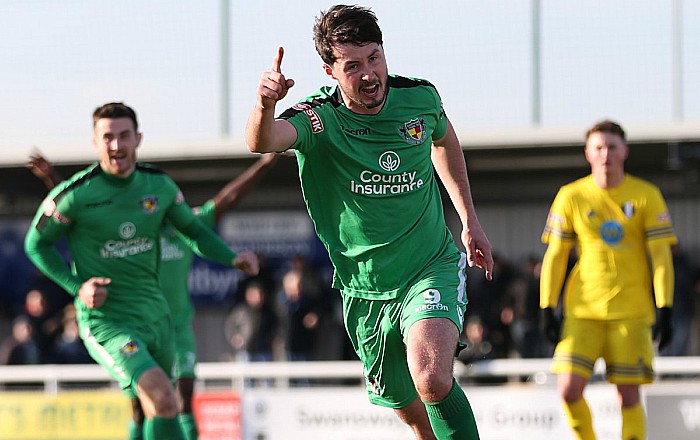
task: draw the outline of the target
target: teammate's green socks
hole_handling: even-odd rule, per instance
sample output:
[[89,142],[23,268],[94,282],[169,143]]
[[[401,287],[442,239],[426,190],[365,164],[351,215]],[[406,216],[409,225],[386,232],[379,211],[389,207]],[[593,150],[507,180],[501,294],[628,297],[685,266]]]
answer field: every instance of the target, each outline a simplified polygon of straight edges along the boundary
[[642,440],[646,438],[646,424],[644,410],[641,404],[639,403],[630,407],[623,407],[621,411],[622,419],[622,440]]
[[180,414],[178,417],[181,428],[184,434],[186,440],[198,440],[198,434],[194,416],[191,412],[187,414]]
[[178,418],[169,418],[155,417],[151,420],[147,418],[144,423],[144,440],[185,440],[185,438],[179,423]]
[[446,398],[438,402],[424,402],[433,432],[438,440],[478,440],[479,436],[475,418],[473,412],[466,396],[456,381],[453,381],[453,386]]
[[128,440],[144,440],[143,433],[143,425],[137,423],[131,420],[128,426]]

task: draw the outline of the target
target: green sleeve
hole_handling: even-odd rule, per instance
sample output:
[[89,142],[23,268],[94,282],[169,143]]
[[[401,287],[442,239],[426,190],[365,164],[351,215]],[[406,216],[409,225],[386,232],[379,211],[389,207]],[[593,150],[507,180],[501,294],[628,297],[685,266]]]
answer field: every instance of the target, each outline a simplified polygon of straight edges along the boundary
[[41,206],[26,235],[24,245],[26,254],[30,260],[37,268],[71,295],[76,296],[82,284],[81,280],[73,274],[70,268],[57,249],[54,244],[66,233],[67,227],[51,217],[45,215]]
[[201,206],[193,209],[199,219],[203,221],[205,225],[213,229],[216,225],[216,205],[213,199],[209,199]]
[[176,229],[182,233],[187,244],[197,255],[221,264],[227,266],[231,266],[232,262],[236,257],[236,253],[232,251],[224,241],[198,218],[197,218],[188,205],[184,204],[176,204],[168,211],[168,218]]

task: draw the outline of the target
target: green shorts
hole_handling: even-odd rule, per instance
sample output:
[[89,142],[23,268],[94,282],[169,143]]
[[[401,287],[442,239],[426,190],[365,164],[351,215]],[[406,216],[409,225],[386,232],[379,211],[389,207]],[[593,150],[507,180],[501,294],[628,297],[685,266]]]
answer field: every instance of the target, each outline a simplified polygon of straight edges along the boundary
[[447,256],[427,267],[420,275],[401,291],[397,298],[389,300],[371,300],[343,295],[343,305],[345,325],[353,346],[364,366],[364,373],[369,400],[374,404],[391,408],[402,408],[416,399],[418,395],[408,368],[405,342],[411,325],[419,320],[431,318],[450,318],[461,334],[466,304],[466,255],[458,252]]
[[156,366],[161,367],[167,375],[171,378],[174,355],[174,343],[172,325],[169,314],[165,314],[150,322],[139,323],[138,325],[108,321],[91,322],[87,325],[80,322],[80,334],[89,353],[96,362],[106,369],[109,373],[130,396],[134,397],[136,393],[136,384],[140,376],[147,370]]
[[196,350],[196,344],[194,332],[192,326],[192,320],[189,316],[182,319],[174,319],[175,345],[175,356],[173,369],[174,379],[185,378],[195,378],[195,369],[197,361]]

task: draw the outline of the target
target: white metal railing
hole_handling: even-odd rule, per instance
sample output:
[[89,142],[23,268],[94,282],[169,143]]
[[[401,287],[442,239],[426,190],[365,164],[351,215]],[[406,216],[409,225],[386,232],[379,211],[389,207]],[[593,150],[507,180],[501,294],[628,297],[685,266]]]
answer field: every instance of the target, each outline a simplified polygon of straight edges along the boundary
[[[216,380],[230,380],[232,384],[241,383],[246,379],[266,379],[285,380],[298,378],[319,379],[362,379],[362,364],[357,361],[319,361],[315,362],[264,362],[256,363],[234,362],[205,362],[197,365],[197,376],[199,381]],[[26,383],[41,384],[47,393],[57,393],[65,383],[103,383],[107,386],[116,386],[106,371],[98,365],[61,365],[48,364],[42,365],[0,366],[0,384]],[[455,374],[458,379],[493,377],[519,377],[549,374],[551,359],[506,359],[486,360],[467,365],[456,362],[455,367]],[[657,357],[653,363],[657,375],[677,375],[700,376],[700,357]],[[598,374],[604,373],[604,364],[598,361],[594,370]]]

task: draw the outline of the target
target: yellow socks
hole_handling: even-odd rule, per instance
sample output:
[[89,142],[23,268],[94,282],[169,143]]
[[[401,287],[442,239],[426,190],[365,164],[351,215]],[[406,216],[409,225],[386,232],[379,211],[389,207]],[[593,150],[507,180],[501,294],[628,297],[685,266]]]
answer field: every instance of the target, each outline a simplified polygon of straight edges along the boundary
[[640,403],[635,405],[630,407],[623,407],[621,411],[622,415],[622,440],[646,440],[646,426],[644,409]]
[[[592,418],[589,408],[584,398],[581,398],[573,403],[564,402],[564,409],[571,427],[572,427],[576,440],[596,440],[595,434],[593,429]],[[643,440],[641,437],[639,440]]]

